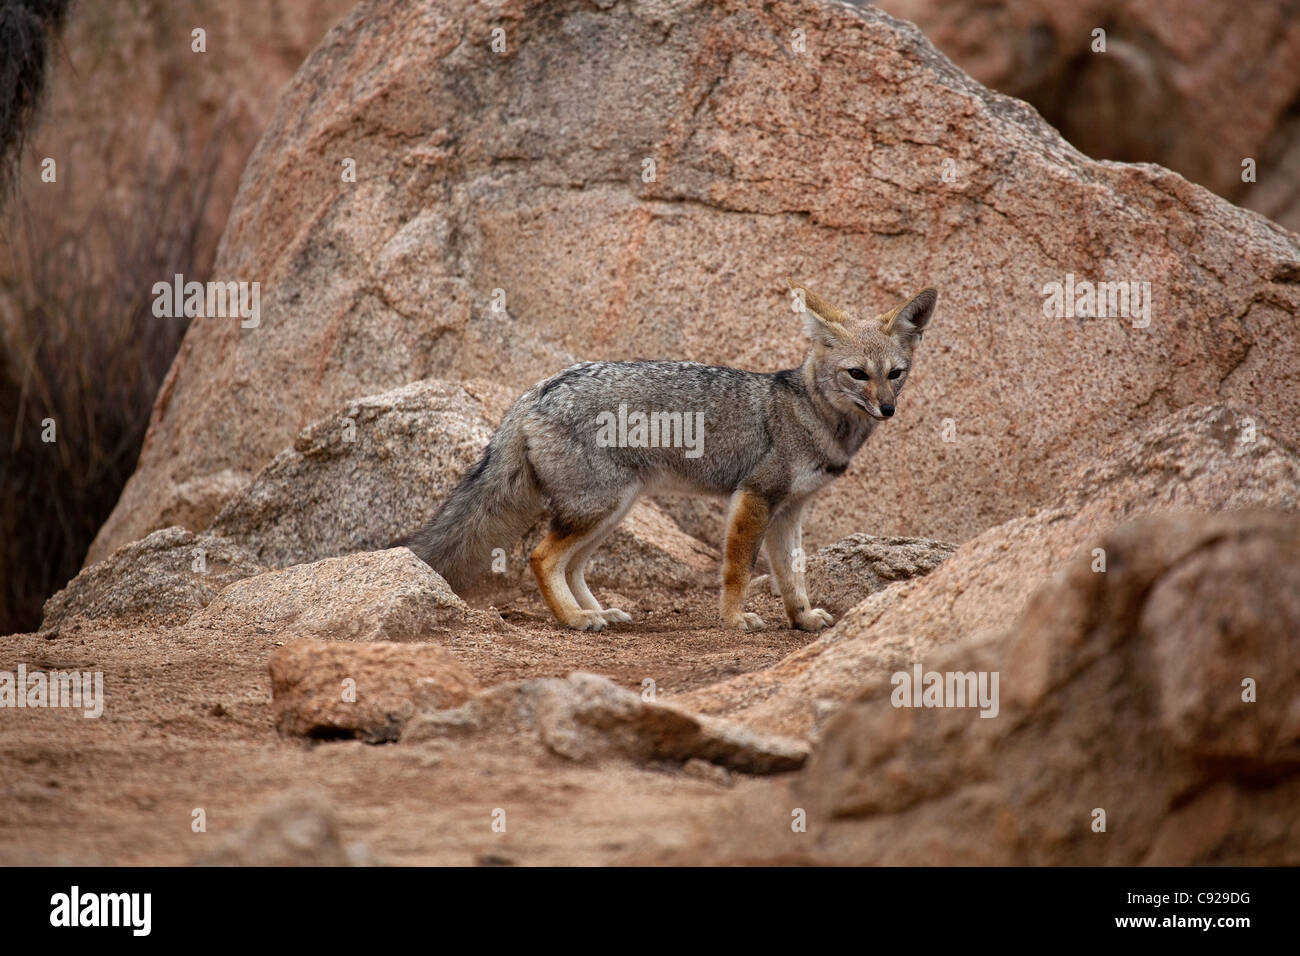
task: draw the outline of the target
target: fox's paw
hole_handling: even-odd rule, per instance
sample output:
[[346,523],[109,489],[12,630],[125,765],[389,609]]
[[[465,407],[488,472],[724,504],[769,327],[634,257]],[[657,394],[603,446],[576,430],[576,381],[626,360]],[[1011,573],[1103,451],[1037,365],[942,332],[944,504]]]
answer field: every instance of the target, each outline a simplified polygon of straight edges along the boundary
[[814,608],[809,610],[800,612],[794,622],[795,627],[805,631],[815,632],[834,624],[834,617],[826,610],[819,608]]
[[606,624],[623,623],[631,623],[632,617],[629,613],[617,608],[606,608],[601,613]]
[[735,615],[727,621],[728,626],[745,631],[757,631],[765,628],[765,623],[758,614],[746,612]]
[[565,618],[564,624],[573,629],[585,631],[600,631],[606,626],[606,619],[601,611],[579,610]]

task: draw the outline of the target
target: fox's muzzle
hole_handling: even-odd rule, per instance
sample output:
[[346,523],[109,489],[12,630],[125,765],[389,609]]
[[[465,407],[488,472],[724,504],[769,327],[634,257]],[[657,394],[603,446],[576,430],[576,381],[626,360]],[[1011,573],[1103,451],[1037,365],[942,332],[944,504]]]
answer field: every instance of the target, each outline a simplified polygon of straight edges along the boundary
[[869,403],[874,399],[882,417],[892,417],[895,411],[894,399],[896,394],[887,382],[878,384],[873,383],[867,391],[866,397]]

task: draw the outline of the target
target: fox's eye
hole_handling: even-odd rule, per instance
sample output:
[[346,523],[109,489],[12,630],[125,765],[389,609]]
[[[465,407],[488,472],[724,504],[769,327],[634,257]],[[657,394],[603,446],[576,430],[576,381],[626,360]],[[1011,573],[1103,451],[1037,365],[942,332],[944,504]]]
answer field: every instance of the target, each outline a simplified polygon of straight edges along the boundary
[[861,368],[851,368],[847,370],[851,378],[861,381],[868,378],[867,372]]
[[892,380],[897,378],[902,374],[902,369],[892,369],[888,374],[888,378]]

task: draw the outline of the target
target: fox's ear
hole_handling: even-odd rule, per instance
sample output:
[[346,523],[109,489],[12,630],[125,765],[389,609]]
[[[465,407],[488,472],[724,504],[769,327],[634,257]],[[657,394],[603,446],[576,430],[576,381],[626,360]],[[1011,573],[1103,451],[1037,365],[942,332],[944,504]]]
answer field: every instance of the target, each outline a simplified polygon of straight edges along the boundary
[[932,317],[937,300],[937,289],[927,288],[879,318],[882,332],[892,337],[900,344],[910,347],[920,340]]
[[849,319],[845,313],[806,288],[794,285],[786,278],[787,286],[800,297],[804,307],[803,312],[806,330],[811,339],[821,342],[829,347],[848,336],[847,326]]

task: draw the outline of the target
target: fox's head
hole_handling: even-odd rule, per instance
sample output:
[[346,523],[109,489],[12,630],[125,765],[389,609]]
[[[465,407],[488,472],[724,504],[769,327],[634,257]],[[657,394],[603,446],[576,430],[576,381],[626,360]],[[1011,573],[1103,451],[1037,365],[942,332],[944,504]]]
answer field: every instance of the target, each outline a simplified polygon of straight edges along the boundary
[[802,295],[806,328],[811,341],[810,360],[816,386],[823,397],[845,416],[866,414],[881,421],[894,415],[896,399],[907,379],[915,348],[930,320],[937,300],[937,291],[929,287],[889,311],[872,319],[863,319],[836,307],[804,288],[791,285],[792,290]]

